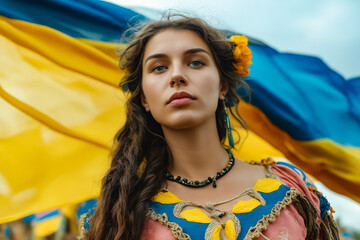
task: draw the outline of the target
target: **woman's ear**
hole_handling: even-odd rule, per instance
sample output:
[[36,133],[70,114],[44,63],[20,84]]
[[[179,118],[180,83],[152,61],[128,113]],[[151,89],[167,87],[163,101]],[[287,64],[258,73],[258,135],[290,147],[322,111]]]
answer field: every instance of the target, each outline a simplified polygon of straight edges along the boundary
[[228,84],[226,82],[222,82],[220,85],[219,99],[222,100],[224,100],[226,95],[228,91]]
[[148,104],[146,99],[144,95],[145,94],[141,94],[141,101],[142,105],[148,113],[150,111],[149,104]]

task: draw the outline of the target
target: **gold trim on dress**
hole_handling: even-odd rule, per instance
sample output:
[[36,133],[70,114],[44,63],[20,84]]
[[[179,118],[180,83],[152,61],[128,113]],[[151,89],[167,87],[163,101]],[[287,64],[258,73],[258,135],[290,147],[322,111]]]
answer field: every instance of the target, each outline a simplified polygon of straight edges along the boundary
[[149,208],[148,213],[147,215],[153,220],[158,221],[162,224],[166,226],[171,230],[174,237],[179,240],[191,240],[190,236],[188,234],[184,233],[182,228],[176,223],[172,222],[169,222],[166,213],[164,213],[161,215],[156,213],[153,209]]

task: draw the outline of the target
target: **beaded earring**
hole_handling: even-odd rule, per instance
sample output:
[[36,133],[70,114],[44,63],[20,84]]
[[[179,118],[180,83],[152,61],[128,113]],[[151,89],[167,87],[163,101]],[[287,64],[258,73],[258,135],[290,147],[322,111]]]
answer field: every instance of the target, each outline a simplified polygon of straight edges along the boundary
[[228,115],[225,97],[224,95],[224,100],[221,102],[223,102],[224,114],[224,120],[228,134],[228,138],[229,144],[231,148],[234,148],[234,141],[233,139],[231,126],[230,121],[229,115]]

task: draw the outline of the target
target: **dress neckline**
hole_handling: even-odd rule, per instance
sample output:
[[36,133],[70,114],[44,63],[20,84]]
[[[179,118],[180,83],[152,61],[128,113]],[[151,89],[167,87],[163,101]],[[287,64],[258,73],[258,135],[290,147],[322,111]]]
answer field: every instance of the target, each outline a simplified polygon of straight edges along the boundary
[[234,196],[229,199],[214,203],[210,202],[204,204],[200,204],[190,201],[183,200],[175,194],[165,188],[161,189],[153,198],[153,202],[168,203],[182,203],[187,205],[205,209],[212,205],[214,209],[215,206],[227,203],[233,201],[246,195],[253,197],[248,200],[239,200],[229,209],[224,211],[218,210],[216,211],[223,212],[231,212],[239,203],[244,204],[251,202],[255,198],[260,204],[265,205],[265,201],[258,192],[259,191],[269,193],[276,190],[283,184],[277,174],[271,170],[272,166],[277,162],[271,158],[267,158],[260,161],[243,161],[252,165],[257,165],[264,166],[266,171],[265,178],[257,179],[253,187],[248,188],[238,194]]

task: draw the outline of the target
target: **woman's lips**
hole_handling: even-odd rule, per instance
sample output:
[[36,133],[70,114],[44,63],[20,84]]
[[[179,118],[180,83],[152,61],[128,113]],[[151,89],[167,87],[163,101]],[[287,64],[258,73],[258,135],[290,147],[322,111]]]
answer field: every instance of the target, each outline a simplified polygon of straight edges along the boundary
[[187,105],[194,101],[193,99],[189,98],[177,98],[179,99],[175,99],[170,102],[169,105],[174,106],[182,106]]
[[195,98],[190,94],[186,92],[176,92],[170,97],[167,103],[168,104],[170,104],[172,106],[182,106],[190,104],[191,102],[195,100]]

